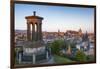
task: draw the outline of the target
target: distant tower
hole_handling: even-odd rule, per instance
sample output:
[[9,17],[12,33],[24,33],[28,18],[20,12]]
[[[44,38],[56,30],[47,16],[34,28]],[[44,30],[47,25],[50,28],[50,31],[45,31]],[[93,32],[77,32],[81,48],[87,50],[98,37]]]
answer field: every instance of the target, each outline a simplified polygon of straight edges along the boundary
[[86,32],[83,36],[82,39],[83,47],[85,51],[90,49],[90,44],[87,31]]
[[60,36],[60,30],[58,28],[58,36]]
[[82,32],[81,27],[78,32],[79,32],[79,36],[82,36]]
[[86,32],[82,37],[82,41],[89,41],[87,30]]
[[[34,11],[32,16],[27,16],[25,17],[27,21],[27,40],[30,41],[38,41],[42,40],[42,23],[43,17],[36,16],[36,11]],[[31,26],[32,28],[32,34],[31,31]]]

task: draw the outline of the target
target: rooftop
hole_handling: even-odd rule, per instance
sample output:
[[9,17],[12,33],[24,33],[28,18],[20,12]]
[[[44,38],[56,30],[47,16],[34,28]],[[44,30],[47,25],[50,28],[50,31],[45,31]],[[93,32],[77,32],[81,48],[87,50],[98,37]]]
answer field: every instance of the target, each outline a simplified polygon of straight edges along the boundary
[[36,15],[36,11],[34,11],[32,16],[27,16],[24,18],[29,19],[43,19],[43,17],[37,16]]

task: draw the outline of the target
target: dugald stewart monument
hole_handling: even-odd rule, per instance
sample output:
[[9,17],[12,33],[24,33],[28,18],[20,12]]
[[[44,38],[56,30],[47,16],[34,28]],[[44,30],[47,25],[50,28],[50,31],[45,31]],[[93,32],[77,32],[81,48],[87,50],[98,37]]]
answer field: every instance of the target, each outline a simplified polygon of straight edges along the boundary
[[18,48],[19,46],[20,51],[18,51],[16,57],[17,55],[17,59],[16,59],[18,62],[18,64],[24,64],[28,63],[31,64],[29,63],[34,64],[43,62],[47,62],[49,59],[50,54],[49,51],[48,53],[49,49],[48,50],[42,38],[42,23],[43,17],[37,16],[36,15],[36,11],[34,11],[32,16],[26,16],[25,18],[27,21],[27,40],[25,41],[21,41],[16,45],[17,47],[15,48]]

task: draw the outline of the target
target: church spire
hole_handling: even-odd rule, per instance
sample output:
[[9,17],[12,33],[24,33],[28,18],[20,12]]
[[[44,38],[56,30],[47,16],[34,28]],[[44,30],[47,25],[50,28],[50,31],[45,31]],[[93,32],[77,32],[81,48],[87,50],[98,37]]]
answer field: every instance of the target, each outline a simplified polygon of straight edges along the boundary
[[89,40],[87,30],[86,33],[83,35],[82,40],[84,41],[88,41]]

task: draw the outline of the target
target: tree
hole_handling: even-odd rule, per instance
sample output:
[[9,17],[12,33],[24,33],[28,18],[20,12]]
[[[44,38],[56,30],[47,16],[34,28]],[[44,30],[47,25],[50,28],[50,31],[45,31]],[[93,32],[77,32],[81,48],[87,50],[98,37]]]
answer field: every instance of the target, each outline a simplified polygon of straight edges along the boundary
[[87,59],[87,57],[84,52],[83,52],[79,50],[78,50],[75,57],[77,61],[81,62],[85,62]]
[[73,42],[70,43],[71,48],[76,48],[76,44]]
[[92,55],[88,55],[87,57],[87,61],[90,62],[95,61],[95,57]]
[[61,40],[55,40],[51,45],[51,50],[52,54],[56,54],[59,55],[60,53],[61,47],[63,44]]

